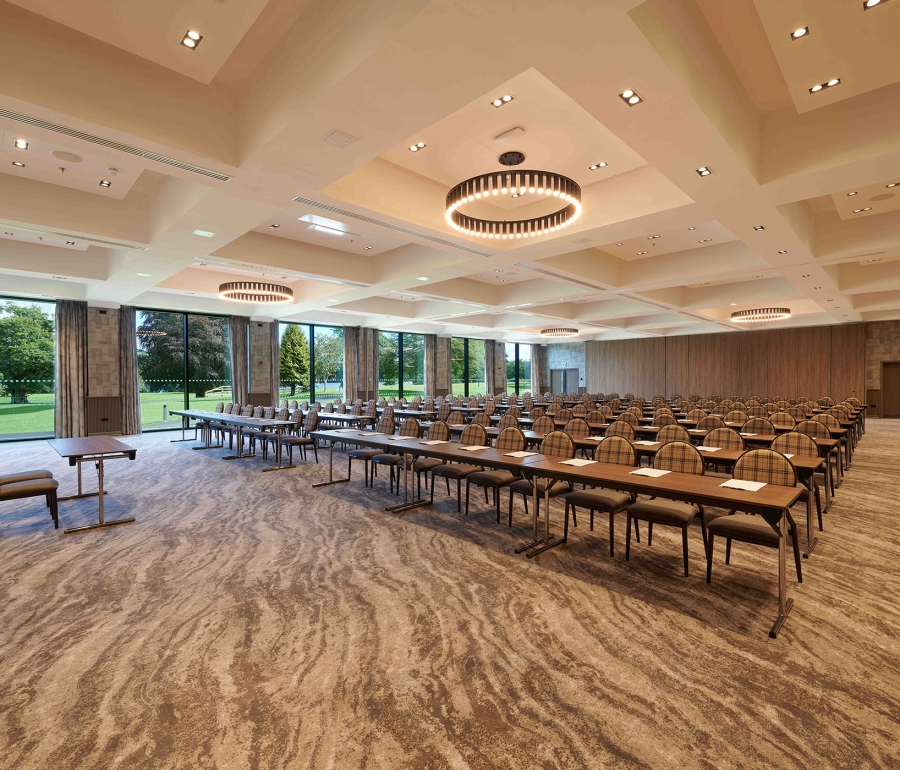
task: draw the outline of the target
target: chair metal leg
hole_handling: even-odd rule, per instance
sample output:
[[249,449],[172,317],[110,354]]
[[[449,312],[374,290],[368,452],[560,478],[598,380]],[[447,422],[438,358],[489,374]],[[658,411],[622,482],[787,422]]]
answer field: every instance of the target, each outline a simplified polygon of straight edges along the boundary
[[685,577],[689,577],[689,564],[688,541],[688,532],[687,525],[682,526],[683,553]]
[[630,561],[630,545],[631,539],[632,521],[632,517],[630,513],[627,514],[626,535],[626,546],[625,557],[626,561]]
[[470,484],[467,478],[466,490],[465,501],[465,515],[468,516],[469,512],[469,502]]
[[710,533],[708,534],[707,551],[707,584],[711,583],[711,578],[714,544],[714,535]]

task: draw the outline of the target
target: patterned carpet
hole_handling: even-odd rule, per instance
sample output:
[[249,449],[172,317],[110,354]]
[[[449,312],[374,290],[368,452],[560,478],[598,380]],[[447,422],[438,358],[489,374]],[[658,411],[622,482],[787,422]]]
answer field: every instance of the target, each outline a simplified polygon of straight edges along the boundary
[[[585,515],[567,544],[530,561],[513,553],[530,528],[519,503],[513,529],[495,524],[493,511],[479,496],[466,519],[439,487],[438,505],[398,517],[382,512],[392,502],[385,473],[365,491],[360,468],[351,483],[312,491],[309,483],[327,478],[327,464],[262,475],[262,458],[223,463],[221,451],[196,452],[169,433],[134,437],[138,460],[107,465],[107,517],[136,514],[137,524],[67,536],[53,529],[47,510],[34,499],[0,504],[0,768],[20,770],[92,769],[469,768],[900,768],[900,543],[896,481],[900,460],[900,421],[871,420],[811,560],[804,560],[804,584],[788,577],[795,608],[777,641],[766,636],[775,615],[775,551],[736,543],[730,567],[719,544],[712,585],[706,586],[699,526],[690,532],[691,578],[681,575],[680,533],[658,527],[652,547],[634,544],[630,563],[624,561],[624,518],[617,531],[617,557],[610,559],[604,518],[590,533]],[[40,467],[52,469],[67,495],[76,476],[45,442],[0,445],[1,471]],[[60,504],[61,528],[95,520],[96,498]],[[796,517],[805,538],[805,518],[799,505]]]

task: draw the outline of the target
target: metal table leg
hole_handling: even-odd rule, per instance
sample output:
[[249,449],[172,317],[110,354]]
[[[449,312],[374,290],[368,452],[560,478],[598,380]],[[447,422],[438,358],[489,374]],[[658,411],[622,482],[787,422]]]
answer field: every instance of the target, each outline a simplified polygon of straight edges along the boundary
[[779,524],[779,534],[778,557],[779,564],[778,585],[778,615],[769,633],[770,638],[776,638],[792,608],[794,601],[790,598],[786,598],[786,540],[787,536],[786,511],[783,511]]
[[528,551],[541,544],[543,541],[538,534],[538,494],[536,478],[531,478],[530,483],[532,484],[533,492],[533,539],[531,542],[521,545],[514,550],[516,554],[522,553]]
[[[130,517],[116,520],[104,521],[104,497],[105,493],[103,485],[104,475],[104,458],[101,456],[97,458],[77,458],[79,473],[79,496],[98,496],[99,519],[97,524],[88,525],[84,526],[64,529],[64,534],[84,531],[108,527],[134,522],[136,518]],[[98,465],[98,492],[94,495],[81,495],[81,480],[80,467],[82,462],[94,462],[95,460]]]
[[243,437],[243,429],[241,425],[236,425],[236,434],[235,439],[237,447],[236,454],[224,457],[225,460],[235,460],[256,457],[255,452],[244,454],[242,449]]
[[[282,431],[288,426],[277,425],[275,426],[276,436],[276,466],[264,469],[263,472],[268,472],[292,469],[298,466],[291,465],[286,466],[282,465],[282,459],[283,455],[281,439],[283,434]],[[334,441],[330,445],[333,448]]]
[[550,531],[550,526],[549,491],[557,481],[551,481],[545,488],[545,512],[544,541],[542,545],[526,553],[527,558],[532,558],[541,553],[557,546],[565,542],[565,538],[552,539],[553,535]]
[[350,477],[339,479],[334,479],[333,472],[333,452],[335,441],[329,441],[329,480],[326,482],[320,482],[312,484],[313,488],[328,486],[330,485],[344,483],[350,481]]
[[178,440],[171,440],[170,443],[179,443],[189,441],[198,441],[196,422],[194,427],[195,433],[195,437],[192,439],[187,439],[185,436],[185,431],[186,423],[189,430],[189,424],[190,418],[186,418],[182,417],[182,439]]
[[386,511],[397,514],[431,505],[431,501],[422,497],[416,498],[414,489],[409,490],[410,485],[410,480],[414,471],[412,467],[414,460],[413,456],[403,453],[404,477],[404,503],[385,508]]
[[813,536],[813,498],[814,494],[812,480],[812,473],[807,483],[806,481],[802,482],[807,489],[807,503],[806,507],[807,529],[807,548],[803,555],[804,558],[809,558],[818,542],[818,538]]

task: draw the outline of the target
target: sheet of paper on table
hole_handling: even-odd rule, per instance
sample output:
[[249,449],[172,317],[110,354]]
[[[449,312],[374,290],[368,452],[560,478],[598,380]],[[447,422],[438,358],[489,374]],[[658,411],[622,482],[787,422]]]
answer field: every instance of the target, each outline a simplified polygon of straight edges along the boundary
[[713,452],[720,451],[720,447],[715,447],[698,446],[696,449],[703,452]]
[[418,442],[423,445],[427,445],[429,446],[436,445],[446,443],[451,443],[446,440],[427,440]]
[[636,445],[647,446],[655,446],[660,443],[657,441],[641,440],[637,440],[632,443]]
[[472,445],[470,446],[466,446],[460,447],[460,451],[479,451],[484,450],[490,448],[486,446],[476,445]]
[[579,458],[573,458],[560,462],[559,464],[567,465],[569,466],[580,467],[596,463],[598,461]]
[[740,435],[744,437],[752,437],[758,435],[755,433],[740,432]]
[[782,455],[784,456],[784,457],[789,459],[795,456],[794,454],[790,453],[786,453]]
[[650,468],[640,468],[640,469],[630,472],[630,475],[635,475],[653,477],[661,477],[671,472],[672,471]]
[[706,431],[701,429],[689,429],[688,433],[706,433]]
[[720,487],[754,492],[759,490],[766,486],[766,482],[758,482],[736,479],[731,479],[719,485]]
[[531,456],[538,454],[537,452],[519,451],[514,452],[506,453],[504,456],[508,456],[516,458],[523,458]]

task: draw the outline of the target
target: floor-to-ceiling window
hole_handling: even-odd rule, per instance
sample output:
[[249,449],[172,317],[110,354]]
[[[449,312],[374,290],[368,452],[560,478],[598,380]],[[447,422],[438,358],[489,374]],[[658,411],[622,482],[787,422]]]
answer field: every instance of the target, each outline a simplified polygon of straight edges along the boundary
[[467,338],[451,338],[451,367],[452,395],[458,396],[462,396],[466,395],[466,379],[467,357],[466,352]]
[[52,436],[54,432],[55,319],[55,304],[51,302],[0,297],[0,440]]
[[516,356],[517,344],[506,343],[505,347],[506,355],[506,377],[507,393],[519,393],[517,377],[517,360]]
[[139,310],[137,314],[137,349],[142,429],[150,431],[181,426],[181,418],[170,414],[171,410],[190,408],[212,410],[218,402],[232,401],[232,376],[230,362],[230,337],[228,319],[224,317],[163,311]]
[[401,395],[409,399],[417,395],[424,395],[425,362],[424,357],[424,334],[402,333],[402,370],[403,374],[401,382],[402,391]]
[[517,359],[517,379],[516,392],[521,393],[531,390],[531,345],[524,343],[517,343],[516,346],[517,351],[516,355]]
[[485,344],[484,340],[474,339],[468,339],[467,354],[467,370],[466,377],[468,386],[467,395],[483,394],[486,392],[485,371]]
[[378,395],[386,397],[400,397],[400,357],[401,353],[400,334],[396,332],[379,331],[379,382]]
[[313,392],[314,400],[321,401],[330,401],[343,396],[344,368],[344,358],[343,327],[319,326],[313,327],[313,338],[312,355],[314,376],[313,381]]
[[411,333],[379,331],[379,396],[400,398],[399,397],[411,398],[424,393],[424,335]]
[[280,326],[280,395],[278,400],[312,401],[310,328],[308,325],[282,322]]
[[312,325],[289,322],[280,322],[280,400],[315,401],[330,401],[343,396],[344,364],[343,327],[336,327]]

